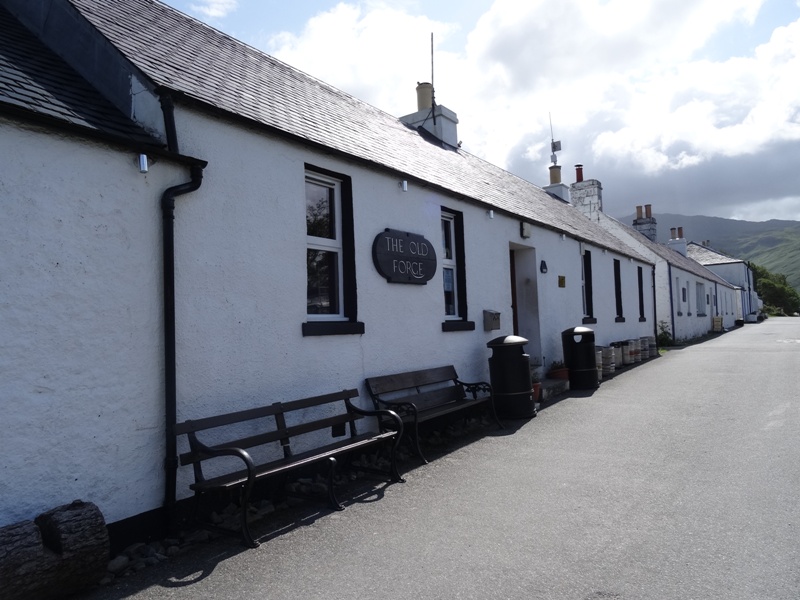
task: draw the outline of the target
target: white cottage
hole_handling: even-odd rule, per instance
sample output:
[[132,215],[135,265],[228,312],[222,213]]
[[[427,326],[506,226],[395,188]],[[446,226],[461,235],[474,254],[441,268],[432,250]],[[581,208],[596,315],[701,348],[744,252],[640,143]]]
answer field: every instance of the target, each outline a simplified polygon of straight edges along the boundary
[[[693,242],[687,243],[684,238],[682,243],[687,255],[729,282],[737,288],[736,307],[736,319],[739,324],[757,322],[762,307],[762,303],[755,289],[755,282],[752,270],[745,261],[731,257],[706,245]],[[682,240],[682,235],[675,239]]]
[[636,217],[630,227],[602,212],[602,188],[597,180],[589,180],[575,196],[574,204],[593,220],[641,254],[655,263],[654,278],[656,317],[659,333],[666,332],[675,340],[686,340],[703,336],[709,332],[731,328],[735,326],[737,292],[736,287],[709,269],[687,256],[685,239],[675,237],[668,246],[657,243],[657,222],[650,205],[636,206]]
[[[188,495],[188,474],[176,469],[173,424],[178,421],[351,387],[363,389],[364,377],[453,363],[463,379],[488,379],[488,341],[513,332],[528,338],[527,353],[548,362],[561,357],[561,331],[588,322],[599,344],[654,334],[653,263],[568,205],[535,186],[458,148],[455,113],[428,101],[423,87],[417,111],[400,120],[153,0],[60,0],[33,5],[25,0],[0,0],[4,40],[13,32],[29,41],[26,54],[14,57],[20,76],[0,91],[0,206],[4,262],[2,266],[3,397],[13,404],[2,423],[0,527],[79,497],[97,504],[116,532],[157,522],[165,505]],[[87,97],[104,107],[102,115],[81,112]],[[484,313],[499,314],[499,324],[484,323]],[[34,63],[43,57],[51,63],[44,71]],[[110,122],[125,131],[107,131]],[[6,56],[14,45],[1,43]]]

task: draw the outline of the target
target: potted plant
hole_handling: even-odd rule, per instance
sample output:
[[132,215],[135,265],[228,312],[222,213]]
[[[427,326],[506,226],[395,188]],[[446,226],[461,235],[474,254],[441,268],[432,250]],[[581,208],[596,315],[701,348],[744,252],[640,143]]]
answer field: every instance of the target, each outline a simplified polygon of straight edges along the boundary
[[569,372],[563,361],[557,360],[552,363],[547,375],[550,379],[569,379]]

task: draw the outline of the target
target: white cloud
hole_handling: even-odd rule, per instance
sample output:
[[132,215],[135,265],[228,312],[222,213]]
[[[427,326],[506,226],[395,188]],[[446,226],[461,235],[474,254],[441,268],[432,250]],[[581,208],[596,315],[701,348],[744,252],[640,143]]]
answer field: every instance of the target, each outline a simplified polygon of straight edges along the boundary
[[191,11],[212,19],[224,17],[236,10],[238,4],[238,0],[204,0],[200,3],[196,4],[191,4],[189,7]]
[[717,158],[752,156],[766,151],[775,142],[800,141],[800,100],[796,82],[800,67],[800,20],[779,28],[754,51],[713,61],[699,57],[725,27],[753,25],[764,0],[699,0],[677,3],[672,0],[534,0],[524,3],[513,0],[496,0],[468,34],[462,51],[441,51],[457,30],[458,24],[436,21],[409,11],[424,4],[342,3],[312,18],[299,35],[284,33],[263,44],[271,54],[398,117],[416,110],[414,86],[430,78],[430,34],[434,31],[436,43],[436,101],[457,112],[464,149],[543,184],[549,159],[550,113],[556,137],[564,143],[559,163],[579,162],[634,167],[654,177],[701,168]]

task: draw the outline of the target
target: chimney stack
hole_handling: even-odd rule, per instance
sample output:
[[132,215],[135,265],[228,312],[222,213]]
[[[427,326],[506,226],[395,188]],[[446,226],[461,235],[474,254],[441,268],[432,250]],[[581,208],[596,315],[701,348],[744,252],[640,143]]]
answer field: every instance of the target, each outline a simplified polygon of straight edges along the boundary
[[584,180],[583,175],[583,165],[579,164],[576,167],[576,173],[577,181],[570,186],[570,191],[571,203],[587,217],[596,222],[600,220],[599,214],[603,212],[602,199],[602,187],[600,181],[593,179]]
[[445,107],[434,103],[434,91],[431,83],[423,82],[417,85],[416,90],[418,107],[417,112],[401,117],[400,121],[415,130],[424,129],[438,140],[443,143],[443,147],[450,149],[458,149],[460,145],[457,133],[458,119],[456,113]]
[[644,218],[642,215],[642,206],[636,206],[636,217],[633,222],[633,228],[653,242],[657,242],[656,236],[657,232],[656,225],[656,220],[652,218],[651,205],[648,204],[644,206]]
[[678,252],[684,256],[687,256],[687,243],[683,236],[683,227],[669,229],[671,233],[671,238],[667,245],[670,248]]

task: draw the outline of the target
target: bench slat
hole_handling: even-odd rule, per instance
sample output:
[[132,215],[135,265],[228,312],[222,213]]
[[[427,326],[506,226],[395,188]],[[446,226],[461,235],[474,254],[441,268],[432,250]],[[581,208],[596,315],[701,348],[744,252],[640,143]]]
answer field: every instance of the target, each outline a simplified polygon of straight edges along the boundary
[[280,403],[281,407],[284,412],[289,412],[321,405],[337,401],[354,398],[358,396],[358,390],[354,389],[346,389],[341,391],[317,396],[313,397]]
[[419,370],[368,378],[366,380],[367,385],[371,393],[376,395],[419,387],[453,380],[457,377],[455,369],[452,365],[429,369]]
[[188,420],[184,422],[176,424],[175,431],[176,435],[185,434],[242,422],[264,417],[272,416],[279,412],[280,407],[273,404],[271,405],[210,417],[193,420]]
[[[297,425],[229,441],[219,445],[209,447],[214,450],[226,447],[232,447],[245,449],[277,442],[281,440],[343,424],[362,419],[363,415],[345,413]],[[180,455],[180,464],[183,466],[205,460],[212,456],[201,451],[189,451]]]
[[381,399],[386,405],[390,405],[394,403],[411,403],[415,405],[419,411],[424,411],[428,409],[442,404],[460,402],[463,398],[460,387],[451,385],[447,387],[436,389],[414,394],[410,394],[401,398],[395,398],[388,400]]
[[[375,444],[393,438],[396,432],[388,431],[380,434],[363,434],[353,438],[349,438],[287,458],[274,461],[256,466],[256,479],[274,475],[327,459],[328,457]],[[240,470],[190,485],[191,489],[199,491],[220,488],[232,488],[242,485],[247,479],[247,470]]]

